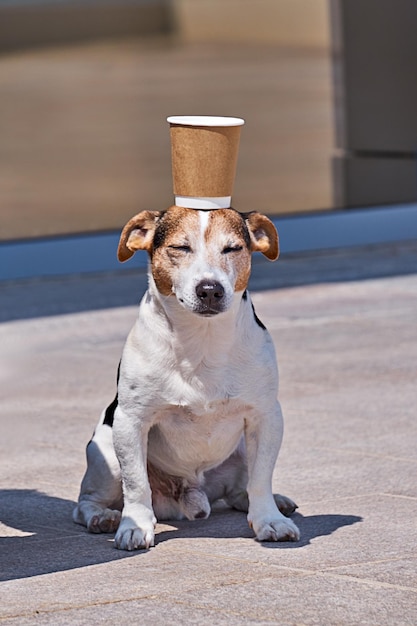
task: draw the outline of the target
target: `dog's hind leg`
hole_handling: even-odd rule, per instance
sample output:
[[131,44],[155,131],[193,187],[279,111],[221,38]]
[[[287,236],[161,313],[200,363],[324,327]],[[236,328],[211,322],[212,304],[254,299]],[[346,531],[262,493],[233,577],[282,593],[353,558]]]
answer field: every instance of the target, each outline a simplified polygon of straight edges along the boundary
[[209,502],[206,494],[197,481],[190,481],[180,477],[167,474],[148,461],[147,468],[148,476],[152,493],[152,501],[155,514],[158,520],[177,519],[186,519],[191,520],[207,518],[211,510]]
[[[219,466],[206,473],[204,488],[211,503],[217,500],[223,499],[229,506],[236,509],[247,513],[249,508],[249,500],[247,492],[248,473],[245,446],[243,438],[234,453]],[[290,498],[280,494],[274,494],[275,503],[282,514],[287,517],[291,516],[298,507]]]
[[73,513],[73,522],[86,526],[89,532],[97,533],[116,532],[120,522],[122,505],[122,491],[120,467],[113,446],[112,428],[101,421],[87,447],[87,469],[81,484],[78,504]]
[[241,511],[247,512],[249,504],[246,488],[247,487],[248,477],[244,440],[242,439],[236,449],[221,465],[205,473],[204,489],[210,502],[212,503],[218,500],[224,500],[231,507]]
[[[225,498],[226,503],[233,508],[247,513],[249,509],[249,498],[246,490],[244,491],[234,492]],[[280,512],[286,517],[290,517],[298,507],[296,503],[286,496],[279,494],[274,494],[273,497],[276,505]]]
[[290,517],[295,511],[298,507],[296,503],[288,497],[280,494],[274,494],[273,496],[276,504],[280,512],[286,517]]

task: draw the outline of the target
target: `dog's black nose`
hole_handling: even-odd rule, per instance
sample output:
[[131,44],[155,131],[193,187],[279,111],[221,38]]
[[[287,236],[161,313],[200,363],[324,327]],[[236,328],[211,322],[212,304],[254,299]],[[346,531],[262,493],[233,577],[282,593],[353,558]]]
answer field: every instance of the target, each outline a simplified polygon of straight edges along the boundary
[[204,309],[211,310],[214,312],[219,310],[225,294],[224,287],[217,281],[206,280],[200,282],[196,287],[196,294],[204,308]]

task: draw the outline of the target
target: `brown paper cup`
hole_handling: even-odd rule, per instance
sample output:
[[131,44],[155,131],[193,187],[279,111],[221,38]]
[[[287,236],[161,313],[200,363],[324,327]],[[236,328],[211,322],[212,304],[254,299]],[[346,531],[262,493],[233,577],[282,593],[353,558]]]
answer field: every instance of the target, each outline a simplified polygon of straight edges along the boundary
[[173,190],[176,197],[207,198],[232,197],[238,154],[241,126],[245,123],[241,118],[193,116],[189,117],[181,116],[167,118],[170,125],[172,160]]

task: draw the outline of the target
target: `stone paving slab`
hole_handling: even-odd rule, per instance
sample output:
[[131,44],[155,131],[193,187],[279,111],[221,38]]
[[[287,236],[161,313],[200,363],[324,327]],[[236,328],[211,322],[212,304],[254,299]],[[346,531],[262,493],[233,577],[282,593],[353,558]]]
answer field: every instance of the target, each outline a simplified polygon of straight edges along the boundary
[[[286,423],[284,442],[274,475],[273,490],[291,496],[300,507],[293,517],[302,532],[299,543],[261,544],[254,541],[243,513],[217,508],[208,520],[158,524],[156,546],[149,551],[132,554],[114,550],[112,535],[91,535],[70,520],[85,465],[84,450],[100,412],[115,391],[115,372],[123,342],[136,314],[136,306],[116,306],[107,290],[117,282],[114,275],[6,284],[7,308],[23,306],[21,318],[0,323],[1,366],[0,511],[0,624],[44,624],[235,624],[412,626],[417,622],[417,485],[416,476],[417,284],[416,245],[396,249],[403,272],[381,270],[386,262],[386,249],[354,250],[343,256],[339,253],[284,260],[287,277],[292,273],[295,287],[278,286],[269,265],[256,264],[255,275],[270,276],[269,288],[258,291],[255,279],[253,297],[258,316],[269,326],[279,355],[282,401]],[[109,307],[86,310],[79,282],[94,287]],[[53,284],[67,295],[59,316],[59,297],[53,314],[36,301],[37,285],[42,296],[54,300]],[[133,278],[142,289],[145,276],[131,276],[121,291],[130,292]],[[374,267],[370,275],[359,268]],[[338,264],[340,280],[333,274]],[[71,312],[66,308],[73,297]]]

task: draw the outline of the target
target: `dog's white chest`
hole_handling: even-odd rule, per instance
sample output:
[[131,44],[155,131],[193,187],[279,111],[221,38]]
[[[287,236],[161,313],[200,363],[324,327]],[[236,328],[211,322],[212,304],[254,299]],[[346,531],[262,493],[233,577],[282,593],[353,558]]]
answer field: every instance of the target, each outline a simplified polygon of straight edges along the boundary
[[157,423],[151,430],[149,435],[148,452],[149,459],[156,465],[168,472],[184,476],[194,476],[220,464],[235,450],[244,431],[244,417],[249,410],[240,400],[222,400],[191,408],[170,406],[163,409]]

